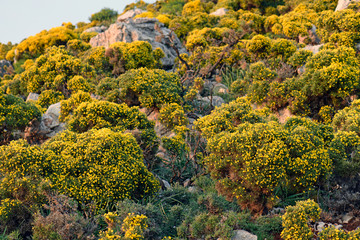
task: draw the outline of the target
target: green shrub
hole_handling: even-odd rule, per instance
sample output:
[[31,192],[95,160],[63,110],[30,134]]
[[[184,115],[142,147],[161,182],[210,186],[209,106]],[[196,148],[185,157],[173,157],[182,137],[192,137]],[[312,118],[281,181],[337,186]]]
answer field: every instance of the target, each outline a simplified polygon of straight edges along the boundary
[[360,135],[360,100],[356,100],[350,104],[352,105],[337,112],[334,117],[332,123],[333,127],[338,130],[349,131],[353,131]]
[[8,95],[0,94],[0,138],[1,140],[14,130],[24,130],[29,123],[31,121],[35,119],[40,120],[41,114],[40,110],[33,104],[29,103],[25,103],[21,98],[16,97],[12,95]]
[[110,21],[115,20],[118,14],[118,12],[112,9],[108,8],[104,8],[100,11],[91,15],[92,16],[88,19],[92,22],[93,21],[97,21],[101,22],[106,21]]
[[180,81],[178,76],[173,73],[169,73],[163,70],[155,69],[153,70],[145,68],[139,68],[141,69],[129,70],[124,74],[119,77],[119,86],[121,89],[120,98],[129,105],[133,105],[138,101],[142,107],[152,108],[154,107],[160,109],[163,104],[180,103],[181,101],[180,95],[181,91]]

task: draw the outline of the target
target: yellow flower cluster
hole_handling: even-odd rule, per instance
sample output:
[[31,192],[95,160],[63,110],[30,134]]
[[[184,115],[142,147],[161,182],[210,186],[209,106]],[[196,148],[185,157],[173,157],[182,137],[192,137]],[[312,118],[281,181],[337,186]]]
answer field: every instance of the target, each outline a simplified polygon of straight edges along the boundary
[[288,206],[286,209],[286,213],[282,216],[283,222],[282,224],[284,228],[280,236],[286,240],[309,240],[313,239],[314,235],[311,229],[308,225],[310,221],[314,221],[318,220],[320,216],[321,210],[318,204],[312,200],[309,200],[297,202],[295,206]]
[[137,96],[140,103],[142,107],[152,108],[154,107],[160,109],[162,104],[171,103],[180,103],[181,101],[180,95],[181,91],[180,78],[174,73],[169,73],[164,70],[154,69],[141,68],[139,69],[129,70],[124,74],[119,77],[119,85],[122,89],[120,94],[120,98],[126,102],[128,95],[134,94]]

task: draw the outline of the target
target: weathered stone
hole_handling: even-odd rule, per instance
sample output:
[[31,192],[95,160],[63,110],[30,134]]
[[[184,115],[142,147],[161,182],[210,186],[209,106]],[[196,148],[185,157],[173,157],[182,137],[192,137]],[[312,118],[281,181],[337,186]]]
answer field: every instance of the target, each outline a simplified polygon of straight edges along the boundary
[[54,119],[58,121],[60,114],[60,109],[61,105],[59,101],[58,103],[53,104],[49,106],[45,114],[49,115]]
[[217,16],[221,17],[222,16],[226,15],[229,10],[225,8],[221,8],[219,9],[218,9],[214,12],[210,13],[210,15]]
[[167,190],[171,190],[172,189],[171,186],[168,181],[164,180],[162,180],[162,181],[164,185]]
[[348,8],[348,6],[349,6],[351,2],[357,2],[360,0],[339,0],[336,8],[335,11],[338,11]]
[[85,30],[83,31],[85,32],[92,32],[101,33],[107,30],[108,28],[105,26],[97,26],[89,28]]
[[187,179],[185,180],[183,185],[185,186],[183,187],[187,187],[190,186],[191,182],[191,180],[189,179]]
[[347,224],[354,218],[354,216],[348,213],[349,214],[344,215],[342,218],[342,223]]
[[120,16],[117,19],[118,22],[124,21],[130,18],[132,18],[146,11],[142,10],[143,9],[133,9],[135,10],[130,10],[124,13]]
[[179,53],[186,53],[186,49],[182,45],[176,34],[166,27],[155,18],[139,18],[134,20],[130,18],[111,25],[108,30],[104,32],[99,34],[91,39],[90,43],[93,47],[100,46],[109,47],[112,43],[119,42],[124,42],[128,43],[136,41],[146,41],[151,44],[153,49],[160,48],[164,51],[165,57],[161,59],[164,66],[168,68],[173,66],[175,58],[177,57],[176,51],[171,47],[172,45],[179,50]]
[[10,61],[4,60],[0,60],[0,77],[2,77],[6,74],[7,74],[10,69],[13,69]]
[[305,71],[305,65],[301,66],[301,67],[297,69],[297,73],[300,75],[304,73]]
[[305,48],[303,49],[308,50],[313,52],[313,54],[317,54],[320,50],[320,48],[325,44],[320,44],[318,45],[309,45],[305,46]]
[[229,92],[228,87],[225,85],[221,83],[216,83],[213,87],[213,94],[228,94]]
[[39,97],[39,94],[35,93],[29,93],[28,98],[27,96],[26,102],[33,101],[37,101]]
[[233,240],[256,240],[258,239],[257,236],[250,233],[244,230],[235,230],[235,234],[232,239]]
[[198,96],[197,99],[198,103],[203,107],[204,107],[212,105],[214,107],[219,107],[226,102],[219,96],[208,96],[204,97]]

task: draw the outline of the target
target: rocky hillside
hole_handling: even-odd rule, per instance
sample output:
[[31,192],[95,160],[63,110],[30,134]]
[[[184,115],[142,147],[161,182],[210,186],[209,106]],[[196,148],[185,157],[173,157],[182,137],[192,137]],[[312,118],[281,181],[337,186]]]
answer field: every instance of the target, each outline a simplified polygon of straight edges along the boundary
[[0,44],[0,239],[63,239],[292,239],[360,239],[360,46],[360,2],[347,0],[158,0],[151,5],[141,0],[128,5],[121,14],[107,7],[90,16],[88,22],[66,23],[30,36],[18,44]]

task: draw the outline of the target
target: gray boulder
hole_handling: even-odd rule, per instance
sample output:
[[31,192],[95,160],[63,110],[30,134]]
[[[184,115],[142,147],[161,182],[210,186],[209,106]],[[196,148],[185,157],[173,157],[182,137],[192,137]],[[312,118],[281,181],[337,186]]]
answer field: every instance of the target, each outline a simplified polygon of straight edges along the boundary
[[124,13],[117,18],[118,23],[119,22],[127,20],[127,19],[135,17],[135,16],[140,14],[146,11],[142,10],[143,9],[133,9],[135,10],[130,10]]
[[199,95],[198,95],[196,100],[200,106],[200,107],[205,108],[210,106],[211,105],[215,107],[219,107],[226,102],[219,96],[209,96],[203,97]]
[[26,102],[33,101],[37,101],[39,97],[39,94],[35,93],[29,93],[28,98],[27,96]]
[[85,30],[83,31],[85,32],[92,32],[101,33],[107,30],[107,27],[105,26],[97,26],[89,28]]
[[236,229],[235,234],[232,239],[233,240],[257,240],[258,238],[257,236],[250,233],[244,230],[237,230]]
[[174,45],[179,51],[179,53],[186,53],[186,49],[182,45],[176,34],[166,27],[155,18],[139,18],[134,20],[130,18],[111,25],[105,32],[101,33],[94,37],[90,40],[90,44],[94,47],[99,46],[109,47],[112,43],[119,42],[124,42],[128,43],[136,41],[146,41],[151,44],[153,49],[160,48],[165,52],[165,56],[162,60],[164,67],[170,68],[174,65],[174,61],[177,56],[176,51],[170,46]]
[[59,102],[54,104],[53,104],[49,106],[45,114],[49,115],[53,118],[57,120],[59,120],[60,112],[61,103]]
[[0,60],[0,77],[4,76],[8,71],[10,67],[11,70],[12,68],[12,66],[10,61],[4,60]]
[[309,50],[313,52],[313,54],[317,54],[320,50],[320,48],[325,44],[320,44],[318,45],[309,45],[305,46],[304,50],[305,48],[305,50]]
[[217,16],[221,17],[222,16],[226,15],[229,10],[225,8],[221,8],[219,9],[218,9],[214,12],[210,13],[210,15]]

